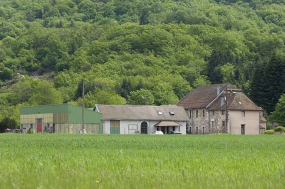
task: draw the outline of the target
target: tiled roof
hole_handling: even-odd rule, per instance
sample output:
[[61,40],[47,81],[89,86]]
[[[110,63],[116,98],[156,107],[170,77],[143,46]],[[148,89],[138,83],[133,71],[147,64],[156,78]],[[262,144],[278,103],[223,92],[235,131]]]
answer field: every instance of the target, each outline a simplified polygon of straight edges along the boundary
[[266,123],[267,121],[262,115],[260,118],[260,123]]
[[154,125],[157,126],[164,127],[167,126],[165,127],[174,126],[181,126],[181,125],[173,121],[161,121],[158,123]]
[[[259,111],[263,109],[261,108],[256,105],[242,92],[233,92],[229,94],[228,95],[228,109],[231,110],[244,110]],[[209,110],[226,110],[226,105],[221,106],[221,98],[226,96],[223,94],[214,102],[213,102],[209,108]]]
[[[172,105],[166,106],[157,106],[135,105],[96,105],[96,109],[103,114],[103,120],[153,120],[174,121],[186,121],[189,119],[183,107],[181,106]],[[170,113],[171,112],[175,115],[171,115]]]
[[179,106],[183,106],[186,109],[193,109],[206,108],[206,106],[210,104],[217,96],[218,89],[219,90],[221,94],[221,92],[226,89],[226,84],[228,88],[228,90],[234,90],[239,89],[234,86],[230,84],[226,83],[224,84],[217,84],[200,86],[198,87],[194,90],[190,92],[176,104]]

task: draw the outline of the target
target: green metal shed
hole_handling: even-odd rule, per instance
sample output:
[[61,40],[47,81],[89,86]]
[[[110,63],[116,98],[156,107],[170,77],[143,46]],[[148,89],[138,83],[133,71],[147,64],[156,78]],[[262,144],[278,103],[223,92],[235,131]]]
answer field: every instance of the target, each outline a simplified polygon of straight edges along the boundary
[[102,118],[102,114],[88,109],[84,109],[84,128],[82,128],[82,107],[77,106],[69,104],[57,104],[55,105],[45,105],[25,107],[21,107],[20,112],[20,120],[21,128],[24,132],[30,130],[28,129],[33,129],[37,133],[47,132],[50,133],[72,133],[83,132],[97,134],[103,134]]

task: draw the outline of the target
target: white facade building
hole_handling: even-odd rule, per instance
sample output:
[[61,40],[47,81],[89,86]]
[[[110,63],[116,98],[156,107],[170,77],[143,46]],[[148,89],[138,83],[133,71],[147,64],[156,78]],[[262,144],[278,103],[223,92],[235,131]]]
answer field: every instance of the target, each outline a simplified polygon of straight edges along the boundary
[[174,105],[164,106],[146,106],[138,105],[140,106],[122,105],[96,105],[94,110],[103,114],[103,134],[151,134],[156,131],[162,131],[165,135],[173,131],[179,131],[183,134],[186,134],[186,125],[189,118],[188,117],[183,107]]

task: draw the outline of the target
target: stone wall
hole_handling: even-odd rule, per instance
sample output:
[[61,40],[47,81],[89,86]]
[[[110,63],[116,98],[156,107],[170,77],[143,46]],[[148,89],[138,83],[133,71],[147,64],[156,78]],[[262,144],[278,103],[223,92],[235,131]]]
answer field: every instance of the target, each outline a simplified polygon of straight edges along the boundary
[[205,109],[192,109],[190,110],[186,110],[187,115],[189,116],[189,120],[188,125],[187,134],[202,134],[221,133],[225,133],[226,131],[226,113],[221,111],[209,111]]

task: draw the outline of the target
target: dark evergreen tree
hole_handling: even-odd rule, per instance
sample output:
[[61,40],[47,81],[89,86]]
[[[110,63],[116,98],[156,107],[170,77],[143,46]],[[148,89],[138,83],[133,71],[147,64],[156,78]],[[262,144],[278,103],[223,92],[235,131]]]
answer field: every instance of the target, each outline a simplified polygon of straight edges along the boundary
[[120,95],[126,99],[127,99],[128,95],[130,95],[131,90],[132,91],[131,87],[131,83],[129,79],[124,78],[122,81],[122,84],[121,85],[117,85],[115,89],[116,91],[116,93],[120,94]]
[[261,65],[255,69],[253,76],[253,78],[251,84],[251,90],[250,94],[252,99],[257,105],[262,107],[263,109],[267,110],[269,106],[270,102],[269,103],[268,96],[269,88],[268,84],[266,80],[266,71],[267,65],[265,64],[263,64]]
[[267,77],[266,82],[267,82],[269,87],[269,91],[268,95],[270,102],[268,109],[267,108],[268,113],[270,113],[275,110],[275,106],[283,93],[284,93],[284,88],[282,87],[284,84],[284,63],[281,58],[280,55],[277,55],[274,53],[268,65],[267,70]]
[[145,88],[145,86],[142,80],[140,79],[138,84],[135,89],[135,90],[139,90],[143,88]]
[[8,128],[12,129],[16,129],[17,124],[14,118],[6,117],[0,122],[0,133],[4,133],[6,131],[4,130]]
[[212,84],[221,83],[223,78],[223,77],[221,73],[220,66],[221,66],[227,63],[227,61],[223,53],[221,53],[215,50],[213,50],[212,54],[209,60],[208,71],[208,76]]

